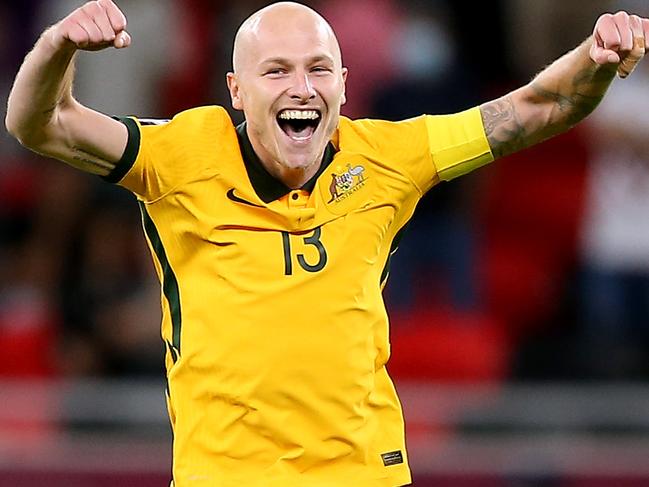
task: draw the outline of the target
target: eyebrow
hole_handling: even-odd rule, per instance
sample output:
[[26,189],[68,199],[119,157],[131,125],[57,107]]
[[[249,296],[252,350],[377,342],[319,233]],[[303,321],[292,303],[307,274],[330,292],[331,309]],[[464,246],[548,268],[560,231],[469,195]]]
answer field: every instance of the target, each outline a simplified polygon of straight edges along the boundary
[[[271,64],[279,64],[284,65],[293,64],[287,58],[279,57],[273,57],[265,60],[261,62],[262,65]],[[317,55],[308,59],[308,63],[311,64],[320,62],[325,61],[334,64],[333,58],[327,55]]]

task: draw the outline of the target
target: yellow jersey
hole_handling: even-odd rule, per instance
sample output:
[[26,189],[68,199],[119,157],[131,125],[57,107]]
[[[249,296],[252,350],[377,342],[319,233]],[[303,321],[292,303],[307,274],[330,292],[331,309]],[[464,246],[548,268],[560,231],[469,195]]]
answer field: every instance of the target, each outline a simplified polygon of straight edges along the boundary
[[162,336],[167,346],[168,407],[173,430],[173,484],[177,487],[271,487],[398,486],[410,483],[401,407],[386,368],[390,352],[387,316],[381,293],[394,244],[421,196],[439,180],[450,179],[492,160],[478,108],[446,116],[424,116],[400,122],[342,119],[316,174],[302,189],[291,190],[267,173],[252,149],[244,125],[236,127],[222,107],[202,107],[180,113],[170,121],[153,122],[133,117],[123,119],[130,136],[124,155],[107,179],[132,191],[139,200],[145,231],[162,288]]

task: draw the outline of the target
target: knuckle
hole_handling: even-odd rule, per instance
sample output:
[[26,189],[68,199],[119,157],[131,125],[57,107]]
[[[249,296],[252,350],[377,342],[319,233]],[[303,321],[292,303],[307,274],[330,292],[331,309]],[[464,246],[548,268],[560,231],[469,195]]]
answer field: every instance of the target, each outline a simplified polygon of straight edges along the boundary
[[612,14],[608,13],[600,16],[596,23],[596,26],[600,26],[604,24],[610,23],[614,18]]
[[116,31],[117,32],[125,29],[126,25],[126,23],[123,19],[119,18],[121,19],[116,19],[113,23],[114,27]]
[[101,13],[102,9],[101,8],[97,3],[98,2],[90,2],[85,4],[82,8],[87,14],[91,16],[95,16]]
[[105,15],[106,13],[106,8],[103,3],[102,3],[98,0],[94,2],[94,7],[92,8],[95,8],[97,12]]
[[612,45],[617,46],[621,44],[622,40],[620,35],[616,32],[607,32],[604,36],[604,40],[606,41],[608,45]]

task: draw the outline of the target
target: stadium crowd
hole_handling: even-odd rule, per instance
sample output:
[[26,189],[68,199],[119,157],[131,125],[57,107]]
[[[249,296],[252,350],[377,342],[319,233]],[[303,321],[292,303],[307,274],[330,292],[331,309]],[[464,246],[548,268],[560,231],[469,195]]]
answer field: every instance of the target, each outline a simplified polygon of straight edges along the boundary
[[[572,379],[649,379],[649,232],[645,208],[649,209],[649,147],[641,132],[649,123],[646,114],[630,115],[646,95],[649,65],[643,65],[627,90],[627,99],[613,97],[585,126],[458,180],[435,187],[421,204],[393,261],[385,298],[392,315],[392,375],[441,381],[480,381]],[[137,208],[132,196],[97,179],[27,152],[5,133],[0,138],[0,340],[4,343],[0,377],[163,376],[163,346],[159,336],[159,290],[145,245]],[[503,0],[466,5],[448,0],[321,0],[308,3],[323,13],[338,34],[349,75],[345,116],[400,119],[424,113],[450,113],[499,95],[533,76],[534,71],[578,43],[600,13],[624,7],[647,16],[646,2],[596,0],[581,2]],[[108,114],[166,117],[191,106],[215,103],[230,107],[223,74],[230,68],[231,38],[245,16],[268,2],[249,0],[230,2],[203,0],[122,0],[117,2],[128,16],[133,45],[129,51],[79,57],[76,94],[81,101]],[[4,99],[21,60],[41,30],[80,3],[75,0],[26,0],[0,4],[0,93]],[[618,125],[620,111],[633,127]],[[608,147],[628,146],[626,153]]]

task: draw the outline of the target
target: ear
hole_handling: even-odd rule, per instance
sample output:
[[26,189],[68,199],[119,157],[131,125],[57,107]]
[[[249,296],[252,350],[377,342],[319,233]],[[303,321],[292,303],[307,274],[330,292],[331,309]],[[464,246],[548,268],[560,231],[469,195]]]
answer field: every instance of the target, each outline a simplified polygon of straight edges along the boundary
[[226,80],[228,88],[231,98],[231,102],[234,109],[239,110],[243,110],[243,105],[242,100],[240,94],[240,89],[236,74],[232,72],[228,72],[226,76]]
[[346,83],[348,72],[348,68],[344,67],[342,69],[342,77],[343,87],[341,99],[341,105],[344,105],[346,102],[346,93],[345,91],[346,87]]

